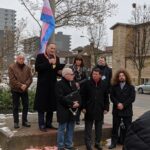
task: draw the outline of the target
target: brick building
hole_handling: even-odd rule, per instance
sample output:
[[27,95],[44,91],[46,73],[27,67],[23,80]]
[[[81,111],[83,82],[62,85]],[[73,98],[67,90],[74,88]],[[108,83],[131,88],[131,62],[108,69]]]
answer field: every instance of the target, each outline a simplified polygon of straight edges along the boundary
[[[115,25],[110,28],[113,30],[113,54],[112,52],[113,59],[112,64],[113,72],[121,68],[126,68],[131,75],[132,79],[135,85],[136,83],[137,85],[138,76],[138,72],[135,66],[129,58],[130,56],[131,48],[129,45],[129,36],[132,37],[133,35],[133,29],[135,26],[135,25],[129,24],[120,23],[116,23]],[[146,57],[145,64],[144,62],[144,67],[142,71],[141,80],[142,78],[142,83],[144,83],[150,81],[150,39],[147,44],[149,43],[148,51]],[[142,24],[138,24],[140,25],[136,25],[136,27],[140,29],[142,26]],[[150,22],[149,22],[147,27],[150,28]]]

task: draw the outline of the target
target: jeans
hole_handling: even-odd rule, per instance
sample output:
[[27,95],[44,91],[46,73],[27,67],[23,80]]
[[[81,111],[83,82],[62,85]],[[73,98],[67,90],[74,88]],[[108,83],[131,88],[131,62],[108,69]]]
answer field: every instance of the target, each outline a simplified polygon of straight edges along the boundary
[[[44,112],[38,111],[38,120],[39,128],[43,127],[41,128],[43,128],[47,126],[51,126],[52,123],[53,113],[54,112],[50,111],[48,112]],[[46,117],[45,114],[45,113],[46,113]]]
[[26,92],[21,93],[13,91],[11,91],[12,95],[13,105],[13,111],[14,123],[19,123],[19,111],[20,99],[21,97],[23,109],[22,114],[22,123],[27,122],[28,105],[29,105],[28,93]]
[[75,122],[73,121],[68,121],[70,122],[63,123],[59,123],[58,131],[57,136],[57,142],[58,148],[65,148],[63,147],[67,148],[71,148],[73,144],[73,135],[75,124]]

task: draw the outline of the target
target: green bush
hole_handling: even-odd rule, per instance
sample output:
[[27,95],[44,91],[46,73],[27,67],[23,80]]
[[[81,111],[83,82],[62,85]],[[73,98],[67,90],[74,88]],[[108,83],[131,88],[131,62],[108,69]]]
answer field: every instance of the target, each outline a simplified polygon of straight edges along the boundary
[[[12,99],[10,90],[0,90],[0,113],[12,113]],[[31,112],[35,111],[33,109],[34,102],[35,92],[34,90],[31,90],[28,92],[29,96],[29,111]],[[22,108],[20,104],[20,111],[22,111]]]

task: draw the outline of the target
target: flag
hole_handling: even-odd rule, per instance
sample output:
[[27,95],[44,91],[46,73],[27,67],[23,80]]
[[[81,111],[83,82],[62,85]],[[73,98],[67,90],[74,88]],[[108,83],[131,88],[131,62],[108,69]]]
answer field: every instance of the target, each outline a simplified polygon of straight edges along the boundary
[[44,0],[43,2],[43,6],[41,14],[41,16],[40,20],[43,22],[41,36],[41,40],[40,53],[43,53],[45,51],[48,40],[50,39],[54,31],[55,27],[55,22],[53,13],[50,5],[49,0]]

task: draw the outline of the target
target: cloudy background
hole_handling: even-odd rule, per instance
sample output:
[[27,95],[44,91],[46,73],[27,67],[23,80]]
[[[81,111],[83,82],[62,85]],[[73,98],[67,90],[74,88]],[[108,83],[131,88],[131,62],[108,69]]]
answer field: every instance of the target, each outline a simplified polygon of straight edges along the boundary
[[[107,45],[110,46],[112,45],[112,32],[109,28],[118,22],[123,23],[128,23],[131,17],[132,5],[132,3],[137,3],[137,5],[142,5],[147,4],[145,5],[150,5],[150,0],[112,0],[112,2],[114,2],[118,4],[118,7],[115,12],[117,14],[112,17],[107,19],[106,22],[106,28]],[[33,30],[34,32],[38,32],[38,28],[37,23],[33,21],[33,20],[25,9],[20,3],[19,0],[1,0],[0,4],[0,8],[4,8],[16,10],[17,14],[17,20],[23,17],[24,18],[26,18],[27,16],[29,23],[28,21],[28,26],[26,30],[30,31],[32,34]],[[79,29],[78,29],[66,27],[64,28],[60,28],[56,30],[56,32],[61,31],[63,32],[63,34],[71,35],[71,49],[72,49],[78,46],[83,46],[89,43],[88,39],[86,38],[81,38],[80,36],[82,35],[87,36],[85,28]],[[37,16],[39,18],[40,16],[41,15]]]

